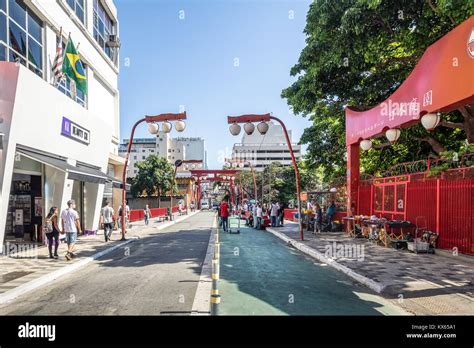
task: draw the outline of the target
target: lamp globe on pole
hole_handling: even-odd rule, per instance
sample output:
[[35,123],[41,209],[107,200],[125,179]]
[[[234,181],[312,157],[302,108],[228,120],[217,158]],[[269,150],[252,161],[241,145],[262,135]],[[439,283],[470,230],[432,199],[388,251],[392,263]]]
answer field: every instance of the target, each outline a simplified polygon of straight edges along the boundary
[[393,144],[394,143],[398,140],[401,134],[401,133],[400,129],[396,128],[390,128],[392,129],[388,129],[385,134],[387,139],[389,140],[389,142]]
[[429,131],[433,130],[439,125],[440,121],[441,118],[439,113],[429,113],[424,115],[423,115],[421,119],[421,122],[424,128]]
[[371,140],[367,139],[361,141],[360,146],[363,151],[368,151],[371,147],[372,149],[372,145],[373,145]]

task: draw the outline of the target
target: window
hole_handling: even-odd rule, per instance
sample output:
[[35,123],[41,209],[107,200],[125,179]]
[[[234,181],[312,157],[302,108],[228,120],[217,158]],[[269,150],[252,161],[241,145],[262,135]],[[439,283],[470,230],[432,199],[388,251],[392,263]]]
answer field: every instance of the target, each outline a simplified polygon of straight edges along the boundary
[[117,53],[116,48],[109,47],[107,43],[109,40],[109,36],[116,34],[115,24],[109,16],[105,10],[100,0],[94,0],[93,13],[93,34],[95,39],[99,45],[107,55],[116,65],[117,63]]
[[146,158],[146,156],[142,156],[142,160],[145,160]]
[[67,2],[70,8],[74,11],[76,15],[83,24],[85,24],[85,14],[84,16],[85,10],[85,4],[84,0],[67,0]]
[[0,61],[5,61],[18,62],[22,64],[39,76],[43,78],[43,24],[35,14],[26,6],[22,0],[0,0]]
[[137,160],[137,156],[134,156],[134,160]]

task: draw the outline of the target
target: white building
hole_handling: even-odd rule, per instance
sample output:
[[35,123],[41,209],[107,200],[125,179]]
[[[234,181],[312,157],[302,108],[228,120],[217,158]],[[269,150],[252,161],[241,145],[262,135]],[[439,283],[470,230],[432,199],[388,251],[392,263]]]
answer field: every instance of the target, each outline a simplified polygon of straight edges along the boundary
[[[234,144],[232,152],[232,161],[241,161],[250,162],[257,171],[261,171],[273,162],[278,162],[285,166],[291,166],[292,162],[289,149],[281,125],[269,122],[269,129],[265,135],[260,134],[256,129],[250,136],[244,132],[241,142]],[[301,146],[296,144],[292,144],[292,148],[297,162],[301,157]],[[291,142],[291,130],[287,131]]]
[[[137,163],[145,160],[150,155],[156,155],[162,158],[166,158],[169,162],[173,164],[178,160],[203,160],[202,168],[207,168],[206,160],[205,141],[201,138],[193,138],[187,137],[171,138],[169,133],[165,133],[160,130],[155,138],[134,138],[129,159],[129,164],[127,168],[127,177],[132,178],[138,173]],[[125,157],[129,140],[125,138],[120,147],[119,152],[121,156]],[[185,170],[188,166],[180,166],[179,171]]]
[[[64,210],[69,199],[75,199],[83,230],[97,230],[99,221],[99,213],[103,200],[105,185],[107,198],[117,200],[117,190],[112,188],[112,180],[108,175],[120,177],[124,160],[118,156],[119,130],[118,54],[116,48],[111,48],[119,34],[119,27],[116,7],[111,0],[7,0],[0,0],[0,245],[9,240],[38,240],[41,236],[37,233],[44,217],[53,205]],[[57,38],[62,31],[64,46],[70,33],[72,39],[76,46],[87,75],[88,95],[78,92],[76,100],[72,100],[68,83],[54,86],[51,66],[55,56]]]

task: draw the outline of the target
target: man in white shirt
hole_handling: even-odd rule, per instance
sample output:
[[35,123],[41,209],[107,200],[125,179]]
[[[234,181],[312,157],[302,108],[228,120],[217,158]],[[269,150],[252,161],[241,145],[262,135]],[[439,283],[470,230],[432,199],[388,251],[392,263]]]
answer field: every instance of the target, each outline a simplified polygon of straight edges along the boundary
[[274,202],[275,203],[272,203],[270,214],[271,220],[271,225],[272,227],[276,227],[277,225],[277,219],[279,208],[279,207],[278,203]]
[[62,225],[62,229],[66,235],[66,241],[68,246],[68,250],[66,255],[66,259],[70,260],[75,257],[74,250],[74,246],[76,242],[77,238],[77,234],[81,232],[81,229],[79,215],[75,209],[76,205],[74,200],[70,200],[67,202],[68,208],[62,211],[61,215]]
[[254,203],[252,207],[253,220],[254,224],[254,228],[258,227],[257,226],[257,203]]
[[104,226],[104,232],[105,242],[107,242],[111,240],[111,236],[113,229],[113,221],[114,209],[110,206],[110,202],[108,201],[107,200],[106,205],[103,209],[102,207],[101,216],[102,222]]
[[256,212],[257,220],[257,224],[256,228],[259,229],[262,223],[262,219],[263,213],[262,208],[259,202],[257,205]]

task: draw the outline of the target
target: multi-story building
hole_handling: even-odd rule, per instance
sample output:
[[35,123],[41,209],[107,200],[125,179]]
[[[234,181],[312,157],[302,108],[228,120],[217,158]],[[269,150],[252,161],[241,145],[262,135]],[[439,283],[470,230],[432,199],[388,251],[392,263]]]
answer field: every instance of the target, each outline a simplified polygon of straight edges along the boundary
[[[83,230],[94,230],[98,228],[100,208],[105,195],[106,199],[118,200],[117,183],[112,177],[119,177],[123,168],[124,159],[118,156],[119,133],[118,48],[119,25],[116,8],[112,0],[0,0],[0,250],[5,240],[41,240],[39,232],[44,217],[53,206],[63,209],[69,199],[75,199]],[[86,74],[88,94],[79,91],[72,98],[69,82],[55,83],[52,68],[58,39],[61,34],[64,48],[69,36],[77,47]]]
[[[256,129],[250,136],[244,132],[241,142],[234,144],[232,152],[232,161],[239,161],[250,162],[257,171],[261,171],[273,162],[278,162],[285,166],[292,165],[291,157],[284,133],[281,126],[269,121],[269,129],[265,135],[260,134]],[[292,149],[297,160],[301,159],[301,146],[296,144],[292,144]],[[291,131],[288,129],[288,134],[291,142]],[[248,167],[248,163],[244,166]]]
[[[127,177],[132,178],[138,173],[137,163],[145,160],[149,155],[156,155],[162,158],[166,158],[169,162],[173,164],[178,160],[203,160],[202,168],[207,168],[206,163],[206,157],[205,144],[203,138],[189,138],[183,137],[175,138],[171,138],[169,134],[160,131],[155,138],[139,138],[133,140],[127,171]],[[120,155],[125,156],[129,140],[125,138],[119,149]],[[181,166],[178,171],[184,171],[186,166]]]

